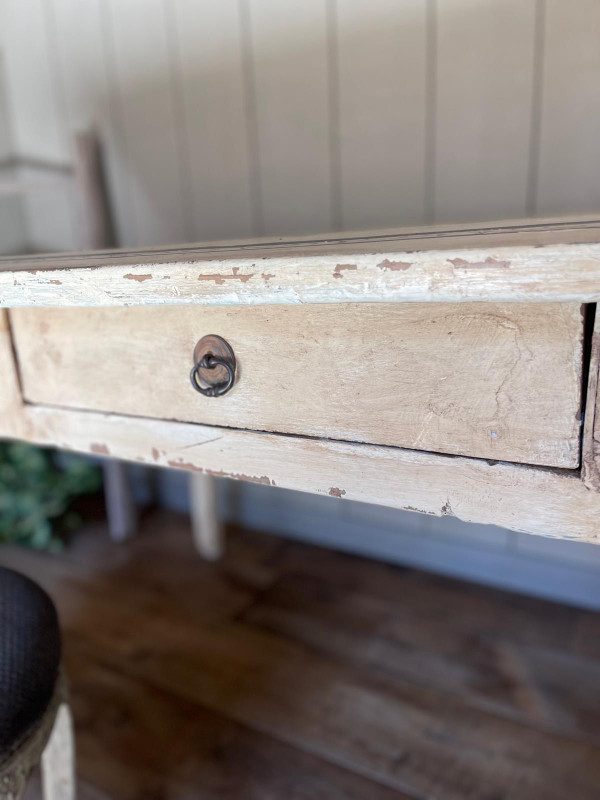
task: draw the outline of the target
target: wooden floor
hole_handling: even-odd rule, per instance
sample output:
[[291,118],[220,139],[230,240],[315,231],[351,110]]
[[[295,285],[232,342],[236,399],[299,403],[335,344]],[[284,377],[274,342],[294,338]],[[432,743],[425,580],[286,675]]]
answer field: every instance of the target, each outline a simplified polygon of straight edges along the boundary
[[[0,562],[20,569],[40,581],[55,599],[63,622],[77,733],[81,800],[190,800],[194,798],[285,800],[425,798],[445,800],[597,800],[600,796],[600,616],[594,614],[247,532],[230,532],[227,558],[217,566],[203,563],[194,553],[186,518],[158,513],[149,518],[140,537],[128,545],[111,545],[102,526],[88,529],[59,557],[8,548],[0,549]],[[39,797],[39,786],[33,781],[27,800]]]

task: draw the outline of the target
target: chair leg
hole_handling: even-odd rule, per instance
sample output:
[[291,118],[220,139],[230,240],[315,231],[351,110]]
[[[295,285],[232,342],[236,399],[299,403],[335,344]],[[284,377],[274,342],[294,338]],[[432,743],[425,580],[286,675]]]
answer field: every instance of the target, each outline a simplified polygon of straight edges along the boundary
[[76,795],[75,778],[75,754],[73,728],[71,712],[67,703],[62,703],[58,710],[53,729],[42,755],[41,762],[43,794],[44,800],[75,800]]
[[222,557],[225,545],[224,532],[217,513],[216,480],[213,476],[199,473],[191,473],[189,487],[190,495],[190,510],[193,536],[196,547],[200,555],[207,560],[215,561]]

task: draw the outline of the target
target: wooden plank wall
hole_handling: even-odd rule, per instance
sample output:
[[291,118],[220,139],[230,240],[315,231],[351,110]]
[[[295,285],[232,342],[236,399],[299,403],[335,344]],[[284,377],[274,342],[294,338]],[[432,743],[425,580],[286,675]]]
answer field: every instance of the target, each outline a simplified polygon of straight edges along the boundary
[[[9,254],[22,252],[25,245],[25,230],[20,198],[4,193],[0,190],[0,252]],[[4,179],[9,180],[14,176],[14,171],[8,167],[12,153],[12,137],[8,109],[5,76],[5,64],[0,49],[0,184]],[[0,5],[0,27],[2,23],[2,9]]]
[[[71,161],[71,131],[94,125],[102,138],[120,245],[135,246],[264,234],[291,234],[371,227],[598,211],[600,207],[600,4],[595,0],[408,0],[306,0],[297,4],[272,0],[72,0],[3,0],[0,12],[0,47],[4,54],[14,144],[18,154],[61,163]],[[74,196],[40,196],[27,200],[32,248],[78,247],[78,213]]]

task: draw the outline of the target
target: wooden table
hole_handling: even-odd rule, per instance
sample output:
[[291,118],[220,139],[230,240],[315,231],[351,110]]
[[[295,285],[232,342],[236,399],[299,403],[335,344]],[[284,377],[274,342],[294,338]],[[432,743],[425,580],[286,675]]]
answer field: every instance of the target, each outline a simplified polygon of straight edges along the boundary
[[[117,250],[0,259],[0,330],[0,434],[42,444],[401,508],[588,542],[598,541],[600,502],[600,424],[597,420],[599,347],[594,305],[600,298],[600,219],[586,218],[373,232],[316,239],[254,240],[136,251]],[[204,397],[191,387],[190,376],[196,342],[208,333],[224,337],[236,354],[235,384],[223,397]]]

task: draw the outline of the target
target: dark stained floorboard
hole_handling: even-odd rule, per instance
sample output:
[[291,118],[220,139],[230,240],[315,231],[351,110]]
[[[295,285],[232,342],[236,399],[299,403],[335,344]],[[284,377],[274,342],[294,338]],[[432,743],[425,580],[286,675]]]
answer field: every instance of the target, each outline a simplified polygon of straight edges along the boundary
[[[195,554],[186,518],[156,513],[147,519],[139,537],[126,545],[111,545],[102,526],[89,527],[58,557],[8,547],[0,550],[0,562],[30,574],[50,591],[61,614],[78,736],[79,772],[84,800],[155,798],[303,798],[380,798],[456,800],[592,800],[600,795],[600,615],[369,561],[252,532],[230,532],[227,556],[219,565],[203,563]],[[34,779],[27,799],[40,796]]]

